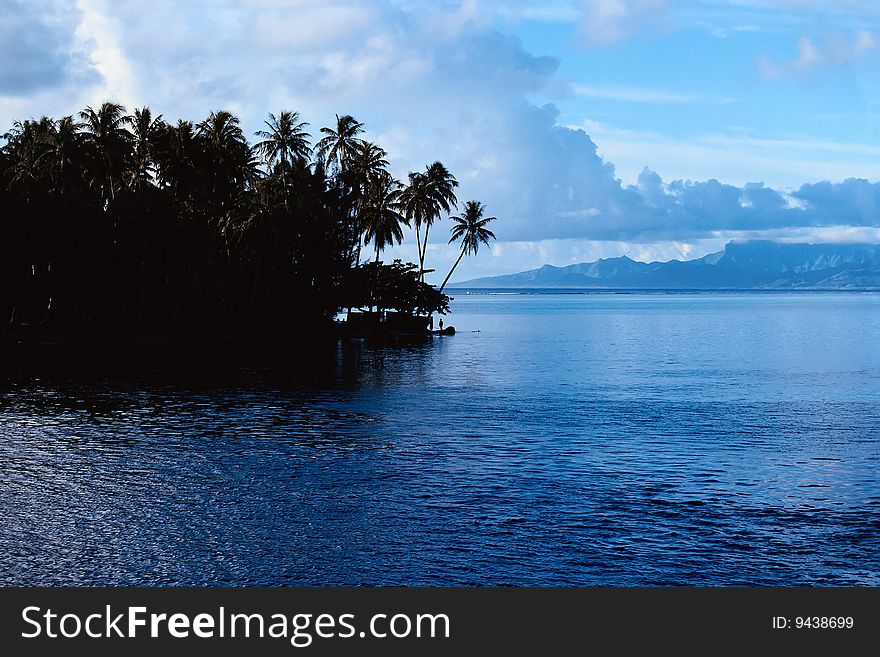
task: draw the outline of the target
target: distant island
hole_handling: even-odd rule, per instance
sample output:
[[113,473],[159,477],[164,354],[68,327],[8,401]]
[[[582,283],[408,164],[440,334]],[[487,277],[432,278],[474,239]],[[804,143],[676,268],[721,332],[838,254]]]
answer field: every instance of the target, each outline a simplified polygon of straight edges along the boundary
[[880,245],[862,244],[826,244],[782,243],[756,239],[756,241],[730,241],[722,251],[695,260],[642,263],[625,256],[560,267],[545,265],[541,268],[508,275],[481,278],[449,284],[447,288],[573,288],[656,289],[812,289],[843,290],[880,289]]

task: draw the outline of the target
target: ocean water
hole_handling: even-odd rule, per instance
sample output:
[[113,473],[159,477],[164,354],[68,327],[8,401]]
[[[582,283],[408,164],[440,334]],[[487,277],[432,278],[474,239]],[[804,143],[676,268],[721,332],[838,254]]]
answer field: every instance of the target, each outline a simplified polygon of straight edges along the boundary
[[90,379],[8,380],[0,384],[0,585],[880,585],[880,294],[471,294],[458,293],[445,323],[457,326],[457,335],[385,349],[358,342],[341,343],[325,376],[305,383],[283,371],[247,371],[189,375],[136,372]]

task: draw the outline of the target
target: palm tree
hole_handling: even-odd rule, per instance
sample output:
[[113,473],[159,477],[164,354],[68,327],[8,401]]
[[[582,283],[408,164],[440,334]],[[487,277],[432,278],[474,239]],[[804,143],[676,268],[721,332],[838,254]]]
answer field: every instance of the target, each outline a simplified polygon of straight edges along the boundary
[[337,172],[344,172],[354,156],[359,140],[358,136],[363,130],[363,124],[350,115],[337,116],[337,125],[335,129],[324,127],[319,131],[326,136],[316,144],[318,157],[323,163],[333,163]]
[[360,263],[361,238],[365,227],[364,222],[364,215],[370,201],[369,195],[371,188],[383,177],[389,175],[387,169],[388,165],[387,152],[376,144],[365,140],[359,140],[355,147],[355,151],[351,163],[350,176],[356,195],[354,219],[351,227],[356,244],[355,262]]
[[436,161],[426,169],[427,191],[431,200],[432,210],[425,218],[425,227],[424,240],[421,250],[422,263],[420,263],[422,280],[424,273],[424,261],[426,254],[429,231],[435,219],[439,219],[441,212],[449,213],[453,207],[457,207],[457,200],[454,190],[459,185],[455,178],[440,161]]
[[[389,172],[389,155],[379,146],[364,139],[362,124],[350,116],[337,116],[332,128],[322,130],[320,146],[311,147],[305,123],[295,111],[268,116],[251,149],[235,116],[218,110],[199,123],[180,121],[169,124],[147,107],[134,108],[130,115],[120,104],[107,102],[58,119],[46,117],[19,122],[0,141],[0,332],[7,323],[27,333],[26,323],[64,332],[199,332],[253,328],[255,333],[289,331],[310,333],[328,326],[339,308],[368,297],[406,312],[445,309],[444,296],[417,278],[418,265],[380,264],[383,251],[402,241],[414,218],[423,278],[426,242],[420,232],[455,205],[455,181],[440,164],[424,167],[410,177],[409,196]],[[359,266],[362,248],[369,265]]]
[[260,130],[254,134],[263,139],[254,146],[254,150],[269,165],[280,163],[285,166],[298,160],[302,162],[307,161],[311,154],[310,135],[304,128],[309,124],[300,120],[299,112],[282,111],[277,118],[274,114],[269,114],[269,120],[264,122],[269,130]]
[[160,136],[165,125],[161,114],[153,118],[150,108],[144,107],[135,109],[132,116],[128,117],[128,123],[131,127],[133,142],[133,161],[132,183],[138,185],[144,185],[152,179],[155,167],[156,153]]
[[255,149],[246,144],[245,149],[242,155],[240,165],[240,175],[242,180],[248,189],[253,189],[256,184],[266,176],[260,167],[261,163],[259,158]]
[[416,234],[416,242],[420,267],[419,278],[423,278],[423,268],[424,258],[422,250],[422,243],[420,233],[422,225],[426,222],[426,218],[431,214],[433,206],[429,193],[426,174],[418,172],[410,172],[408,176],[409,184],[403,191],[401,201],[403,210],[408,222],[414,227]]
[[220,207],[228,205],[228,196],[243,189],[248,174],[248,165],[251,159],[250,149],[240,126],[240,120],[227,111],[221,110],[210,114],[207,118],[196,126],[196,133],[203,141],[210,160],[207,167],[207,172],[212,181],[211,188],[212,199],[219,202]]
[[387,153],[383,148],[372,142],[364,140],[359,140],[355,146],[351,164],[353,172],[357,175],[359,183],[364,187],[370,182],[386,173],[389,164],[387,158]]
[[483,217],[485,206],[478,201],[468,201],[465,206],[465,212],[453,218],[456,223],[451,230],[450,244],[460,239],[462,243],[462,247],[458,257],[439,289],[441,293],[464,255],[469,254],[475,255],[478,253],[480,242],[489,246],[489,239],[496,239],[494,233],[485,227],[497,218],[493,217]]
[[194,187],[197,170],[197,163],[201,149],[200,140],[196,137],[193,122],[180,119],[176,125],[166,124],[163,128],[160,137],[160,144],[157,154],[157,178],[160,185],[169,187],[175,196],[182,199]]
[[[419,272],[420,280],[424,280],[426,254],[429,230],[435,220],[439,218],[442,212],[450,212],[453,207],[457,207],[457,200],[454,190],[459,184],[442,163],[438,161],[427,167],[425,172],[410,172],[409,177],[409,186],[404,190],[403,201],[405,214],[415,227],[419,261]],[[424,238],[419,234],[424,226]]]
[[88,106],[79,116],[84,120],[82,135],[84,143],[92,159],[91,176],[92,182],[100,188],[103,206],[115,198],[117,186],[129,160],[132,135],[127,129],[129,118],[125,114],[125,108],[118,103],[104,102],[97,111]]
[[458,187],[458,183],[456,179],[446,168],[441,162],[436,161],[428,167],[426,173],[432,196],[435,202],[436,206],[444,212],[449,213],[453,207],[457,207],[458,203],[454,190]]
[[65,116],[55,122],[50,143],[50,151],[47,155],[51,154],[52,162],[52,177],[55,182],[55,189],[63,195],[65,191],[69,191],[70,184],[77,180],[82,181],[78,176],[78,170],[80,166],[81,144],[79,132],[81,125],[76,122],[72,116]]
[[374,242],[377,263],[379,259],[379,253],[387,246],[402,242],[404,236],[401,224],[407,224],[407,220],[400,211],[401,184],[386,172],[371,182],[368,188],[363,216],[364,234],[364,242]]
[[325,135],[316,145],[318,163],[323,169],[331,165],[336,176],[333,182],[349,199],[348,207],[345,211],[345,240],[349,246],[348,251],[348,259],[357,262],[360,256],[361,229],[358,216],[359,204],[358,182],[351,177],[349,169],[362,140],[357,136],[363,132],[363,124],[350,115],[341,116],[336,114],[336,129],[327,127],[321,128],[321,133]]
[[219,111],[211,112],[207,118],[196,126],[197,130],[215,149],[220,150],[231,143],[239,143],[245,141],[240,125],[240,120],[229,112],[224,110]]
[[39,192],[37,185],[39,181],[43,180],[46,169],[46,160],[45,155],[49,152],[54,126],[53,120],[47,116],[39,120],[28,120],[15,122],[12,130],[7,137],[8,141],[6,148],[11,157],[10,176],[10,183],[24,192],[26,203],[30,203],[32,191]]

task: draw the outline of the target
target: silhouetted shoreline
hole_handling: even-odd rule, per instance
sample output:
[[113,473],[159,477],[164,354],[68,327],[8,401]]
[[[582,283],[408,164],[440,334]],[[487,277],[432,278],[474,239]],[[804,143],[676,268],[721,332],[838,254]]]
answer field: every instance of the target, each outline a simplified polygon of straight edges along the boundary
[[[249,362],[302,361],[314,346],[368,328],[368,337],[389,342],[429,337],[428,317],[448,313],[450,299],[442,290],[462,258],[494,239],[482,203],[467,200],[458,216],[457,179],[438,161],[408,175],[407,185],[390,174],[387,152],[363,137],[364,125],[349,115],[337,115],[335,126],[320,128],[321,137],[314,145],[297,111],[270,115],[255,144],[248,143],[237,117],[220,109],[200,122],[181,120],[171,124],[145,106],[128,115],[120,104],[109,102],[59,119],[45,117],[17,122],[0,140],[0,314],[2,361],[26,369],[29,364],[224,360]],[[452,221],[450,243],[460,243],[460,251],[439,289],[425,281],[430,228],[446,214]],[[381,261],[382,251],[404,241],[403,227],[413,228],[419,262]],[[379,314],[384,319],[374,327],[339,326],[333,319],[345,309]]]
[[115,335],[61,334],[16,331],[8,332],[0,343],[0,371],[18,375],[99,371],[116,371],[125,369],[156,370],[193,369],[226,370],[238,368],[275,368],[304,373],[323,368],[334,359],[340,342],[363,341],[373,345],[391,346],[428,341],[438,337],[454,335],[455,329],[451,325],[441,329],[388,328],[382,324],[353,326],[345,322],[333,322],[307,331],[266,333],[262,332],[241,333],[236,335],[202,335],[119,334]]

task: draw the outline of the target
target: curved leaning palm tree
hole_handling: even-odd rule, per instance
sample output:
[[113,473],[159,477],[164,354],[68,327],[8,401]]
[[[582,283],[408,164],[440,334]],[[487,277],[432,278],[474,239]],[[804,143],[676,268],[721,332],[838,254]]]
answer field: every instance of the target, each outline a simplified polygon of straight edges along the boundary
[[484,217],[485,206],[478,201],[468,201],[465,206],[465,212],[453,218],[456,223],[451,230],[450,244],[461,239],[462,247],[458,257],[439,289],[441,293],[465,254],[477,255],[479,246],[483,242],[488,248],[490,239],[496,239],[494,233],[486,227],[490,222],[495,221],[496,217]]
[[276,163],[280,163],[284,165],[291,164],[297,161],[306,162],[311,155],[310,135],[304,128],[310,124],[301,120],[298,112],[282,111],[277,117],[273,114],[269,114],[269,120],[264,122],[268,129],[255,132],[256,136],[263,139],[254,146],[254,151],[270,166]]

